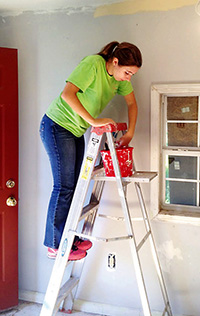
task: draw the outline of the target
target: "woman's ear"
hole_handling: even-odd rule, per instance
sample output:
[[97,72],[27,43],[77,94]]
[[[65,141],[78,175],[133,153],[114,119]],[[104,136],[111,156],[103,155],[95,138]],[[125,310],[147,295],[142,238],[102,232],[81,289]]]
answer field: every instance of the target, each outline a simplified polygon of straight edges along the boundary
[[114,57],[112,62],[113,64],[113,66],[117,66],[118,64],[118,58]]

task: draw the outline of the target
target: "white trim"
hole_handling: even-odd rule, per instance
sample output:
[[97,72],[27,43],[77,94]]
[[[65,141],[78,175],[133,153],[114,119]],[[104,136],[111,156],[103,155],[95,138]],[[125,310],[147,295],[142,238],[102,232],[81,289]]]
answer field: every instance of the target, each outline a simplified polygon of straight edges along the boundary
[[[75,300],[74,305],[74,309],[80,311],[89,313],[93,313],[102,315],[111,316],[138,316],[142,315],[142,309],[140,310],[135,310],[135,309],[118,306],[115,306],[107,304],[92,302],[90,302],[82,300]],[[163,314],[161,313],[155,313],[151,315],[160,316]]]
[[194,216],[191,216],[191,212],[190,214],[188,211],[188,214],[184,212],[178,212],[168,211],[162,210],[154,219],[154,221],[168,221],[181,224],[189,224],[195,226],[200,226],[200,214],[192,214]]
[[[160,168],[159,167],[160,161],[159,157],[160,147],[160,136],[161,122],[160,118],[161,98],[161,94],[159,90],[158,91],[158,86],[152,86],[151,91],[151,163],[150,161],[151,170],[158,172]],[[160,193],[159,188],[159,175],[151,182],[150,189],[150,216],[153,217],[157,215],[159,210],[159,199],[154,197],[158,197]]]
[[153,84],[151,89],[154,91],[156,91],[159,95],[163,94],[173,96],[173,95],[177,96],[180,95],[180,96],[185,94],[187,96],[191,96],[191,95],[195,96],[199,94],[200,94],[200,83],[193,83],[189,84],[190,83],[186,84]]

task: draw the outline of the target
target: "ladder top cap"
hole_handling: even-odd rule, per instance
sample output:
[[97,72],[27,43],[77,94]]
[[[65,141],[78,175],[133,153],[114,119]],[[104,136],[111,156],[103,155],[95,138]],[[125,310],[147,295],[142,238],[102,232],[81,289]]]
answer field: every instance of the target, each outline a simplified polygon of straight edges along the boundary
[[104,126],[96,127],[92,127],[91,132],[93,132],[97,134],[97,135],[101,135],[106,132],[113,132],[127,130],[127,124],[125,123],[117,123],[116,126],[113,124],[108,124]]

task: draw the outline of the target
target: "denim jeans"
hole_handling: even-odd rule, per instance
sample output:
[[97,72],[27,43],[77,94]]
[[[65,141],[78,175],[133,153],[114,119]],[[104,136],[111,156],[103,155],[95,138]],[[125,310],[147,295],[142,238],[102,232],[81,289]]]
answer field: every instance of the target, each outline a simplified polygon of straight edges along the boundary
[[49,204],[47,216],[45,237],[44,242],[45,246],[57,249],[59,245],[73,196],[80,171],[84,153],[84,136],[78,138],[69,131],[57,124],[45,115],[44,114],[40,126],[40,135],[50,161],[53,177],[53,188]]

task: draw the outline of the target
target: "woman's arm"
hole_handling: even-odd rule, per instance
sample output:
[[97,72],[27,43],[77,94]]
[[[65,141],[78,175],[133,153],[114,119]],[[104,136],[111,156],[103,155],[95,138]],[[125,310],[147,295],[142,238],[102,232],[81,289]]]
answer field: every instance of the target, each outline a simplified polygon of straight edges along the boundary
[[117,123],[110,118],[93,118],[89,113],[83,106],[79,100],[77,96],[77,92],[79,91],[79,88],[73,84],[69,82],[67,82],[61,95],[62,99],[66,102],[67,102],[70,107],[80,116],[91,125],[96,127],[101,126],[103,126],[109,124],[115,124]]
[[138,109],[136,100],[133,92],[131,92],[131,93],[125,96],[124,96],[128,109],[128,128],[127,133],[122,136],[117,143],[119,147],[124,146],[128,146],[129,143],[132,139],[134,135],[137,118]]

